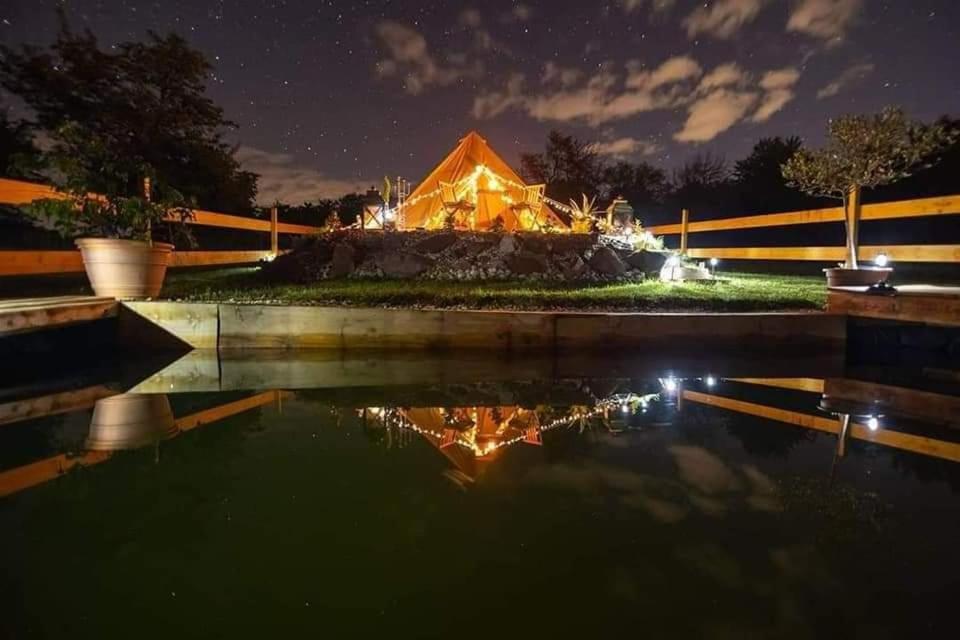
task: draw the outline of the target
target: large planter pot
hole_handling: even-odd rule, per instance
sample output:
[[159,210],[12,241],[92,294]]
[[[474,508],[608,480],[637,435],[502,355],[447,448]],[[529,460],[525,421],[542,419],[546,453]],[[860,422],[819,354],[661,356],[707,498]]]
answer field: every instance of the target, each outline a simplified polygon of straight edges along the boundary
[[867,267],[856,269],[850,269],[841,267],[824,269],[827,279],[827,283],[828,287],[867,287],[884,282],[888,279],[892,272],[892,268]]
[[123,394],[102,399],[95,404],[86,446],[87,450],[104,451],[113,451],[133,449],[156,443],[174,436],[178,432],[167,394]]
[[159,295],[165,275],[173,245],[162,243],[149,244],[141,241],[114,239],[78,239],[76,244],[80,250],[88,278],[96,295],[124,299],[139,299],[155,297]]

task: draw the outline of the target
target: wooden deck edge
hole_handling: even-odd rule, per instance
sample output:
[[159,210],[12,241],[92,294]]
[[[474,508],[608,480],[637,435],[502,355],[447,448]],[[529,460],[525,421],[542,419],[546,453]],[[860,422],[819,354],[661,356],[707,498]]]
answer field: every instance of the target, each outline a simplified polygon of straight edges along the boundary
[[[738,313],[734,314],[686,313],[582,313],[392,309],[372,308],[179,303],[175,302],[124,302],[121,317],[121,341],[142,348],[155,342],[162,348],[170,347],[169,338],[180,346],[223,350],[250,349],[306,349],[367,351],[436,351],[479,350],[500,353],[611,351],[630,349],[650,349],[694,352],[706,350],[822,349],[826,351],[844,346],[846,338],[845,316],[822,313]],[[146,323],[169,339],[165,341],[144,333]]]
[[46,300],[39,299],[28,304],[12,301],[4,307],[0,304],[0,337],[16,336],[35,331],[60,328],[117,316],[120,304],[112,298],[92,297],[65,297]]
[[904,292],[889,296],[871,295],[861,292],[831,288],[828,292],[827,312],[849,316],[855,318],[863,318],[946,327],[960,327],[960,295],[945,293],[940,293],[936,295]]

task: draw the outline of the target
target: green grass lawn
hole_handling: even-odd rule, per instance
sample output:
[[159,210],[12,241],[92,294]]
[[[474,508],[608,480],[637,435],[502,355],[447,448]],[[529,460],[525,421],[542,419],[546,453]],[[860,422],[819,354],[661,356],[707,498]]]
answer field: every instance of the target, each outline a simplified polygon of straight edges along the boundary
[[743,311],[822,310],[826,301],[826,289],[823,277],[781,276],[723,272],[721,281],[709,283],[664,283],[653,280],[641,283],[575,285],[518,281],[496,282],[444,282],[422,281],[343,280],[321,282],[308,285],[279,285],[265,282],[254,267],[187,273],[169,272],[163,293],[165,299],[196,301],[242,302],[272,304],[331,304],[361,306],[444,308],[653,311]]

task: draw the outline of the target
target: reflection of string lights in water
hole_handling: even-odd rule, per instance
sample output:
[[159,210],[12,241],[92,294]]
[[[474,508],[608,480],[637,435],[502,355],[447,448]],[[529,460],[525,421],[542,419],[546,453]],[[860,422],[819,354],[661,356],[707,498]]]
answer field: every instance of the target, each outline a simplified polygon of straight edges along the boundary
[[[512,427],[522,432],[512,437],[478,443],[473,439],[464,435],[473,431],[479,423],[479,415],[476,407],[470,413],[473,423],[470,429],[455,434],[452,438],[443,432],[421,426],[404,415],[402,410],[377,407],[369,407],[358,411],[362,415],[370,415],[382,422],[385,427],[394,427],[432,438],[447,445],[460,446],[479,458],[484,458],[503,448],[525,441],[530,442],[529,429],[519,426],[504,423],[497,429],[497,435],[507,427]],[[639,409],[645,412],[651,402],[660,398],[659,394],[640,395],[630,394],[618,394],[597,402],[592,408],[572,410],[564,416],[545,423],[537,421],[536,432],[541,433],[593,419],[618,406],[625,415]],[[441,409],[442,414],[447,415],[446,411]]]

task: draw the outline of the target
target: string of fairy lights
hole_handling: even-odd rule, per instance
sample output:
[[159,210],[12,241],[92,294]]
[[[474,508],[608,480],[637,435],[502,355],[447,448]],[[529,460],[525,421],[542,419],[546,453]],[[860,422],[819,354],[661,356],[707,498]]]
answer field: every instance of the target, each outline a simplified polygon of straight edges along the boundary
[[[569,414],[546,423],[538,424],[535,428],[540,434],[558,428],[592,419],[618,406],[625,411],[639,407],[645,410],[650,402],[659,398],[659,394],[638,395],[633,393],[612,396],[600,401],[588,410]],[[448,436],[440,431],[420,426],[399,411],[395,411],[380,407],[370,407],[362,410],[378,418],[382,418],[386,426],[392,426],[421,435],[430,437],[442,442],[448,440]],[[450,443],[465,448],[477,457],[489,456],[499,449],[528,440],[527,429],[522,434],[506,439],[479,444],[473,439],[458,432]],[[501,424],[498,433],[509,425]],[[476,426],[476,417],[473,422]]]

